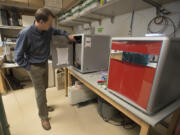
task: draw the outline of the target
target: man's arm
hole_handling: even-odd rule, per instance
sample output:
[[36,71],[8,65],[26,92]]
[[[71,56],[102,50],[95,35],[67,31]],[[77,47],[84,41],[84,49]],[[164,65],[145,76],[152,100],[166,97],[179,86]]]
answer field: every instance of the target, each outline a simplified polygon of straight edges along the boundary
[[70,40],[74,42],[75,42],[75,40],[73,36],[67,32],[63,30],[52,28],[51,27],[52,35],[60,35],[67,36],[69,39]]
[[23,67],[27,70],[30,70],[30,64],[28,62],[27,58],[25,58],[25,54],[24,56],[28,43],[27,45],[27,38],[25,34],[26,33],[22,33],[22,31],[18,36],[17,41],[16,39],[16,43],[14,55],[15,62],[22,67]]
[[71,35],[67,32],[63,30],[53,28],[52,26],[51,29],[52,35],[59,35],[68,36]]

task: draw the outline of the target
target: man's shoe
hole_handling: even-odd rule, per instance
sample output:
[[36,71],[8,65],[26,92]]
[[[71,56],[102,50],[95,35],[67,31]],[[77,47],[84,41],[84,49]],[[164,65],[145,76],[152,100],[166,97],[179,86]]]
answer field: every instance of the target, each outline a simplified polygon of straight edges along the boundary
[[42,127],[46,130],[50,130],[51,129],[51,125],[50,124],[49,119],[41,119]]
[[54,108],[50,106],[47,107],[48,112],[53,112],[54,110]]

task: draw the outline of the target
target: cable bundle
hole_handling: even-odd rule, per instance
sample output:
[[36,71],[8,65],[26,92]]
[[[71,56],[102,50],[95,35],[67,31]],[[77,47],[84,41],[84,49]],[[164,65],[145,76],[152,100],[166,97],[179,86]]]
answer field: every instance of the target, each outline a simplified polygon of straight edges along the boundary
[[125,128],[126,129],[132,129],[136,127],[137,125],[131,120],[123,114],[118,110],[115,108],[110,104],[103,99],[99,97],[98,98],[98,112],[100,116],[101,116],[104,121],[115,126],[121,126]]
[[[173,32],[169,34],[171,35],[168,36],[171,36],[175,37],[176,30],[176,26],[173,20],[170,18],[166,16],[162,15],[159,15],[155,17],[149,22],[147,30],[149,33],[162,33],[166,30],[169,25],[170,27],[170,23],[173,27]],[[163,29],[162,27],[161,29],[157,31],[153,31],[151,27],[151,26],[153,23],[158,26],[163,25]]]

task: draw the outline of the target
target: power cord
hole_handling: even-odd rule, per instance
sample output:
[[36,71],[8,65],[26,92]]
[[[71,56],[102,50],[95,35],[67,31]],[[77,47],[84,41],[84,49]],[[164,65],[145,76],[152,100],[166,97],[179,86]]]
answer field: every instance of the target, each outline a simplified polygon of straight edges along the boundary
[[113,118],[110,120],[109,121],[106,117],[105,119],[105,114],[103,112],[103,106],[104,102],[103,101],[101,105],[100,103],[100,110],[99,111],[101,112],[99,112],[102,117],[103,120],[108,123],[115,126],[121,126],[126,129],[134,129],[136,126],[136,124],[131,120],[121,113],[118,114],[119,118],[117,121],[117,117],[114,121]]
[[[170,18],[166,16],[162,15],[159,15],[155,17],[148,23],[148,26],[147,31],[150,33],[163,33],[169,24],[170,23],[171,23],[173,27],[173,32],[168,36],[172,36],[175,37],[176,35],[175,36],[176,30],[176,26],[173,20]],[[156,24],[157,25],[162,25],[164,22],[164,26],[161,30],[157,31],[153,31],[151,28],[152,23]]]

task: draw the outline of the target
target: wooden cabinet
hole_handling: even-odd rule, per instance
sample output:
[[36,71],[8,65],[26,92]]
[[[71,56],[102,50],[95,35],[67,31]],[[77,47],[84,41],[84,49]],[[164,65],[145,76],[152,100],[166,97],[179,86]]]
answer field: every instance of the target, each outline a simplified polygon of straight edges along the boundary
[[28,0],[0,0],[0,2],[2,5],[11,6],[19,7],[24,8],[28,8]]
[[16,2],[21,3],[28,4],[28,0],[4,0],[2,1],[11,2]]
[[81,1],[82,0],[62,0],[62,8],[63,10],[67,10],[71,8]]
[[24,8],[39,8],[44,7],[44,0],[0,0],[0,4],[4,5],[17,7]]
[[49,7],[48,8],[61,10],[62,8],[62,0],[50,0],[52,1],[48,0],[45,0],[45,7]]
[[29,0],[29,7],[36,8],[40,8],[44,7],[44,0]]

